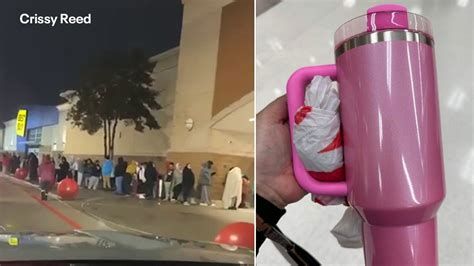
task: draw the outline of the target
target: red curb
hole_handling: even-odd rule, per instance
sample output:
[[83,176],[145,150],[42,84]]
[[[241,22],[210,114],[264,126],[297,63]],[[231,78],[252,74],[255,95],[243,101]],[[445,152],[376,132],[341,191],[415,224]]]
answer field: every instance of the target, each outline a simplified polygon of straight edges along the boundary
[[82,229],[82,227],[81,225],[70,218],[68,217],[57,209],[49,204],[45,201],[41,200],[38,196],[29,194],[31,197],[37,201],[37,202],[50,211],[73,228],[74,229]]

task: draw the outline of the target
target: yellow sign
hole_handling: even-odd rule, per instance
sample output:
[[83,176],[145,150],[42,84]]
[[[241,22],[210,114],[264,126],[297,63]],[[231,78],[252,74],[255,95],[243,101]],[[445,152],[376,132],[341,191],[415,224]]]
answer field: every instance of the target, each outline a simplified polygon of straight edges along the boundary
[[16,134],[19,136],[24,137],[26,132],[27,113],[27,110],[25,109],[20,109],[18,112],[17,118],[16,129]]
[[10,237],[8,240],[8,244],[11,246],[18,246],[19,242],[17,237]]

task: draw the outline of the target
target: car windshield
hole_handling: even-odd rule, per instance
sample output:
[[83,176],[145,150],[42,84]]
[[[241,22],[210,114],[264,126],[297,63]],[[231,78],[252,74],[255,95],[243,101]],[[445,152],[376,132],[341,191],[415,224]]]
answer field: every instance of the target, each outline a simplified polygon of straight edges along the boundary
[[254,205],[254,169],[253,27],[254,3],[248,0],[228,1],[147,1],[117,0],[111,1],[8,0],[0,2],[0,16],[2,37],[0,57],[0,262],[74,259],[79,260],[149,260],[253,264]]

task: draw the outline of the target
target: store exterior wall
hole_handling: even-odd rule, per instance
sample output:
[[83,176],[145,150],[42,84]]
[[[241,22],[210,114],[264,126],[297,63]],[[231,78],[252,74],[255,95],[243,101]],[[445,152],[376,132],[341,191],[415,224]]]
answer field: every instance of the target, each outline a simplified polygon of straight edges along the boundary
[[[210,1],[184,0],[183,24],[181,33],[180,56],[178,66],[178,77],[176,89],[176,98],[174,112],[174,125],[171,136],[171,147],[167,159],[174,162],[178,162],[182,165],[190,161],[197,179],[199,175],[200,166],[203,161],[210,160],[214,161],[216,173],[211,192],[213,199],[220,199],[222,196],[224,179],[229,167],[239,166],[253,181],[253,129],[246,133],[214,129],[213,126],[216,122],[214,118],[213,109],[215,99],[216,81],[218,70],[218,61],[222,30],[232,31],[232,28],[221,28],[223,8],[234,1]],[[253,81],[251,87],[243,89],[241,93],[229,101],[225,101],[225,105],[230,105],[239,98],[252,93],[247,91],[253,89]],[[193,122],[193,128],[190,130],[184,125],[190,118]],[[226,78],[223,78],[220,84],[225,85]],[[242,122],[249,123],[247,118]],[[221,110],[227,106],[220,106]],[[235,121],[236,125],[242,121]],[[252,62],[250,67],[254,67]]]
[[1,152],[4,148],[4,129],[2,128],[0,128],[0,150]]
[[254,85],[254,16],[253,10],[254,6],[254,0],[237,0],[227,5],[222,8],[218,55],[217,62],[215,85],[212,114],[215,115],[231,104],[240,99],[246,94],[253,93]]
[[12,119],[12,120],[7,121],[3,124],[5,125],[4,132],[4,143],[3,148],[5,151],[9,151],[11,152],[16,151],[16,144],[17,140],[16,135],[16,119]]

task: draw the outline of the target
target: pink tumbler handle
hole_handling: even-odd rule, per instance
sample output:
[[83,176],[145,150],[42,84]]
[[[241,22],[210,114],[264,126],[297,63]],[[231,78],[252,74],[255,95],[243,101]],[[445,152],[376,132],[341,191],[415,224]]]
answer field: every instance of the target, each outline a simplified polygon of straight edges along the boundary
[[[310,83],[313,77],[317,75],[324,76],[330,76],[331,80],[336,80],[336,65],[323,65],[321,66],[314,66],[301,68],[292,74],[287,84],[287,96],[289,119],[289,124],[291,136],[293,140],[293,129],[295,122],[295,115],[299,107],[304,105],[305,90],[306,86]],[[299,185],[308,192],[319,195],[342,196],[347,196],[347,182],[321,182],[311,177],[305,168],[300,158],[292,140],[292,157],[294,174]]]

